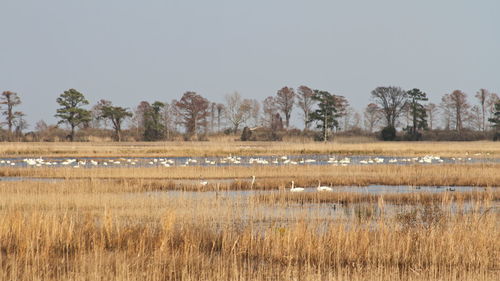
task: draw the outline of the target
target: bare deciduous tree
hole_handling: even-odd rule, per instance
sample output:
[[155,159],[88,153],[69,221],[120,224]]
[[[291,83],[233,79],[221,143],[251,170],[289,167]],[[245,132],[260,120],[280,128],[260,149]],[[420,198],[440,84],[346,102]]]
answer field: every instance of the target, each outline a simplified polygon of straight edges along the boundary
[[275,97],[269,96],[262,102],[263,106],[264,120],[263,120],[265,125],[269,127],[271,127],[272,124],[275,117],[278,112],[278,109],[276,104]]
[[486,110],[487,102],[489,98],[490,94],[488,91],[488,90],[482,88],[477,92],[475,96],[478,100],[480,104],[481,108],[481,121],[479,129],[485,131],[486,127],[485,128],[486,120]]
[[396,121],[397,126],[402,126],[403,128],[407,128],[410,124],[412,120],[411,113],[411,108],[409,104],[407,102],[403,107],[401,111],[401,119],[400,117],[398,121]]
[[246,123],[251,117],[252,101],[246,99],[242,99],[241,95],[237,92],[235,92],[225,96],[226,104],[226,112],[225,110],[227,120],[232,124],[234,134],[238,131],[240,125]]
[[377,104],[373,103],[369,103],[366,107],[363,114],[365,127],[370,133],[372,133],[375,127],[380,121],[382,117],[382,113],[380,108]]
[[209,114],[208,108],[209,106],[209,101],[200,95],[195,92],[185,92],[182,97],[176,104],[182,117],[183,123],[186,129],[186,133],[191,136],[196,138],[199,130],[202,127],[207,127],[206,119]]
[[182,123],[180,114],[176,105],[178,101],[174,99],[170,103],[166,102],[164,103],[164,107],[162,113],[162,120],[164,124],[165,132],[165,136],[167,140],[173,139],[172,138],[172,134],[176,132],[177,132],[177,127]]
[[179,128],[183,126],[183,118],[179,108],[177,106],[178,100],[174,99],[173,99],[170,104],[168,111],[170,115],[173,120],[172,121],[173,131],[179,131]]
[[462,131],[464,127],[463,125],[464,117],[466,117],[468,113],[468,110],[470,106],[467,101],[467,97],[465,93],[459,90],[456,90],[449,94],[444,95],[442,100],[444,107],[448,109],[451,115],[454,120],[455,126],[455,130]]
[[352,111],[352,109],[349,104],[348,100],[343,96],[337,95],[332,95],[335,105],[338,121],[341,121],[341,117],[343,120],[342,124],[343,128],[338,128],[341,126],[341,122],[337,122],[337,125],[334,126],[335,129],[347,130],[348,124],[349,124]]
[[438,109],[436,104],[432,103],[430,103],[425,106],[425,109],[427,113],[429,124],[429,128],[431,131],[434,127],[433,126],[437,113]]
[[445,94],[441,99],[441,104],[440,102],[439,107],[441,111],[442,123],[444,129],[447,130],[451,130],[451,129],[454,125],[454,121],[453,117],[452,110],[448,104],[447,100],[449,95]]
[[222,131],[221,130],[221,123],[222,117],[225,112],[225,106],[222,104],[220,103],[216,105],[217,115],[217,124],[218,132]]
[[16,118],[14,119],[15,133],[16,137],[22,137],[22,131],[28,128],[28,124],[26,120],[23,118],[26,116],[23,112],[17,111],[15,113]]
[[136,137],[139,138],[143,135],[145,122],[145,113],[149,111],[151,107],[150,103],[146,101],[141,101],[134,111],[134,115],[132,119],[132,123],[135,128]]
[[209,108],[210,106],[210,132],[213,133],[215,128],[216,112],[216,104],[215,102],[211,102]]
[[300,86],[297,90],[297,97],[298,101],[297,102],[298,106],[302,109],[303,113],[304,127],[304,129],[309,129],[311,122],[309,122],[309,116],[312,111],[312,108],[314,104],[313,95],[314,95],[314,91],[308,87],[306,86]]
[[353,118],[356,112],[355,111],[351,106],[347,106],[344,111],[342,115],[343,122],[341,130],[342,130],[346,131],[351,129],[352,125]]
[[256,127],[257,126],[259,125],[260,120],[261,106],[259,101],[254,99],[252,99],[251,102],[251,118],[253,123],[252,125]]
[[293,106],[295,102],[295,95],[296,95],[293,88],[289,87],[283,87],[282,89],[278,90],[277,95],[275,101],[279,110],[282,112],[285,117],[285,122],[286,128],[289,128],[290,119],[292,110],[293,110]]
[[350,127],[349,129],[353,130],[354,129],[360,129],[361,127],[361,120],[362,118],[360,113],[353,109],[353,113],[350,124],[349,123]]
[[467,117],[466,115],[466,120],[469,128],[481,131],[482,129],[482,111],[480,106],[476,105],[474,105],[471,109],[468,115]]
[[387,126],[394,127],[396,126],[396,122],[401,114],[404,107],[406,103],[407,97],[407,93],[399,87],[389,86],[391,87],[378,87],[371,92],[372,97],[375,102],[381,107],[383,114],[386,120]]

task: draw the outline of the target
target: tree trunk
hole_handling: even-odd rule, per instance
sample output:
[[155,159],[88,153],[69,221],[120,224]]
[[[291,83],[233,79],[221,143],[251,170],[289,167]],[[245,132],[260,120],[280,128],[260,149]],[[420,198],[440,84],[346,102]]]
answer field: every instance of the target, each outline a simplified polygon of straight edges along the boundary
[[217,118],[217,122],[218,132],[220,132],[221,119],[220,112],[218,112]]
[[121,126],[118,124],[117,123],[115,130],[116,140],[119,142],[121,142]]
[[323,131],[324,137],[323,135],[324,139],[324,142],[326,142],[328,137],[327,134],[327,113],[325,113],[324,116],[324,122],[323,127],[324,133]]
[[72,142],[74,141],[75,127],[74,125],[71,125],[71,129],[70,140]]
[[416,107],[417,106],[413,105],[413,126],[412,133],[415,137],[417,134],[417,118]]
[[192,134],[194,139],[197,139],[197,119],[195,116],[194,119],[193,130]]
[[8,124],[9,134],[13,133],[12,132],[13,122],[12,122],[13,117],[12,112],[12,106],[10,105],[8,105]]
[[307,111],[306,110],[302,110],[304,111],[304,130],[308,129],[309,125],[308,120],[308,115],[309,115]]
[[433,119],[432,112],[430,109],[429,114],[429,122],[430,130],[433,130]]
[[485,110],[484,101],[482,104],[482,128],[483,132],[486,131],[485,124]]

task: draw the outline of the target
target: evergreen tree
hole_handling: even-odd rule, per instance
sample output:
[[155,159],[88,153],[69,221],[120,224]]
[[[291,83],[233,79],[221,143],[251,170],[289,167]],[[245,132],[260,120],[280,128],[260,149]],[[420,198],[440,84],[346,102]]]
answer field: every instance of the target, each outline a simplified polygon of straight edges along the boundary
[[408,100],[407,105],[409,106],[410,114],[412,118],[412,126],[407,126],[406,130],[412,139],[413,140],[419,140],[421,136],[419,130],[427,129],[428,126],[427,121],[427,113],[425,107],[421,102],[428,100],[426,93],[418,89],[414,88],[414,89],[407,91]]
[[98,119],[107,119],[111,121],[114,131],[114,137],[116,141],[121,142],[121,126],[123,122],[126,118],[132,117],[132,113],[128,109],[121,107],[112,105],[111,102],[103,102],[103,105],[98,107],[99,112]]
[[499,134],[500,128],[500,101],[497,101],[494,106],[494,110],[492,118],[489,118],[488,121],[492,123],[492,125],[495,129],[496,133],[495,134],[495,140],[498,140],[500,137],[500,132]]
[[326,91],[315,90],[312,98],[317,104],[318,108],[314,111],[310,113],[308,120],[310,122],[316,122],[317,128],[322,130],[321,140],[326,141],[329,139],[328,133],[335,127],[339,125],[337,119],[339,116],[335,96]]
[[57,114],[54,116],[61,119],[57,124],[66,123],[71,127],[71,133],[69,137],[72,142],[74,140],[75,128],[79,125],[83,123],[91,121],[91,115],[90,111],[82,108],[81,107],[90,103],[86,100],[83,94],[74,89],[70,89],[59,96],[56,101],[62,107],[57,110]]
[[9,91],[4,91],[0,96],[0,105],[5,105],[5,109],[3,110],[2,114],[6,116],[6,123],[8,127],[9,135],[11,134],[16,121],[23,120],[22,118],[25,114],[19,111],[14,111],[14,107],[15,107],[21,104],[21,101],[17,93]]
[[165,129],[164,122],[162,122],[162,111],[165,106],[163,102],[155,101],[151,106],[144,114],[144,140],[149,141],[154,141],[161,140],[164,136]]

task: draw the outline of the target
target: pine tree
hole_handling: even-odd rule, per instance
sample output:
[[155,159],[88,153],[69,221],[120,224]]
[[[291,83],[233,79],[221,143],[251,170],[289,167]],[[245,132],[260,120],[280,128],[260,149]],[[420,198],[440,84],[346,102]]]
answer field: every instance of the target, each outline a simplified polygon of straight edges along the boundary
[[338,122],[337,118],[339,117],[335,96],[326,91],[314,90],[313,100],[317,102],[317,109],[309,114],[308,122],[317,122],[317,128],[322,130],[321,140],[326,141],[329,139],[328,133],[335,127],[338,126]]
[[427,113],[425,107],[421,102],[428,100],[426,93],[418,89],[414,88],[414,89],[407,91],[408,100],[407,103],[409,107],[411,118],[412,116],[412,126],[407,126],[406,130],[412,139],[413,140],[419,140],[421,136],[419,130],[427,129],[428,126],[427,121]]
[[86,99],[83,94],[74,89],[70,89],[59,96],[56,101],[62,107],[57,110],[57,114],[54,116],[61,119],[57,124],[66,123],[71,127],[71,132],[69,137],[72,142],[74,140],[75,128],[79,125],[83,123],[91,121],[91,115],[90,111],[82,108],[81,107],[90,103]]
[[164,108],[165,104],[156,100],[151,106],[144,114],[144,140],[149,141],[154,141],[161,140],[164,136],[165,127],[162,121],[162,109]]

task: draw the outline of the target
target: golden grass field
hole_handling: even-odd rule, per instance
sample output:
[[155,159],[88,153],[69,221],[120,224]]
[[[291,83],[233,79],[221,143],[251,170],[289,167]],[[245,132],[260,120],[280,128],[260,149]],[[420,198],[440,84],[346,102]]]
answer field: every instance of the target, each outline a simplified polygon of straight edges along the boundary
[[345,143],[341,139],[336,142],[322,143],[306,141],[272,142],[246,142],[234,141],[227,137],[217,139],[216,141],[198,142],[116,143],[95,142],[89,143],[71,143],[67,142],[59,143],[3,143],[0,147],[0,157],[13,157],[17,156],[28,157],[44,156],[75,157],[91,156],[100,157],[130,157],[153,156],[163,157],[186,156],[217,156],[238,155],[243,156],[301,154],[328,154],[361,155],[420,156],[431,154],[446,157],[479,157],[500,158],[500,143],[488,141],[466,142],[394,142],[390,143],[365,140],[355,143]]
[[[387,165],[334,167],[330,166],[115,168],[93,168],[89,169],[0,167],[0,177],[18,177],[62,178],[62,181],[0,181],[0,280],[256,280],[500,280],[500,164],[442,164],[400,166]],[[137,144],[97,144],[93,143],[7,144],[0,146],[2,156],[95,156],[186,155],[193,156],[234,154],[243,155],[245,143],[227,141],[223,143],[188,143],[184,148],[181,143]],[[338,150],[345,154],[402,155],[408,156],[432,154],[454,156],[479,154],[494,157],[500,156],[500,145],[492,142],[466,143],[361,143],[357,144],[275,143],[250,143],[249,155],[256,152],[260,155],[290,153],[333,153]],[[478,186],[474,191],[464,192],[370,194],[355,192],[331,192],[289,193],[290,179],[303,186],[316,186],[319,179],[323,184],[335,186],[364,186],[373,184],[420,186]],[[208,179],[209,185],[198,185],[200,178]],[[249,179],[253,174],[258,178],[252,187]],[[223,190],[235,190],[241,192],[227,193]]]
[[[0,176],[9,177],[28,177],[74,179],[117,179],[156,180],[157,184],[162,190],[174,189],[195,190],[250,189],[250,178],[255,175],[257,179],[253,189],[272,189],[279,190],[289,186],[292,179],[299,185],[315,186],[320,181],[325,184],[334,186],[345,185],[363,186],[375,184],[389,185],[462,186],[496,187],[500,186],[500,164],[443,164],[441,165],[414,165],[404,166],[390,165],[352,166],[347,167],[326,165],[316,166],[262,166],[240,167],[212,167],[196,166],[190,167],[118,168],[99,168],[83,169],[46,167],[36,168],[5,167],[0,169]],[[174,180],[187,180],[176,187],[170,182]],[[206,187],[198,184],[200,179],[207,179],[209,183]],[[217,180],[235,180],[233,183],[221,182]]]

